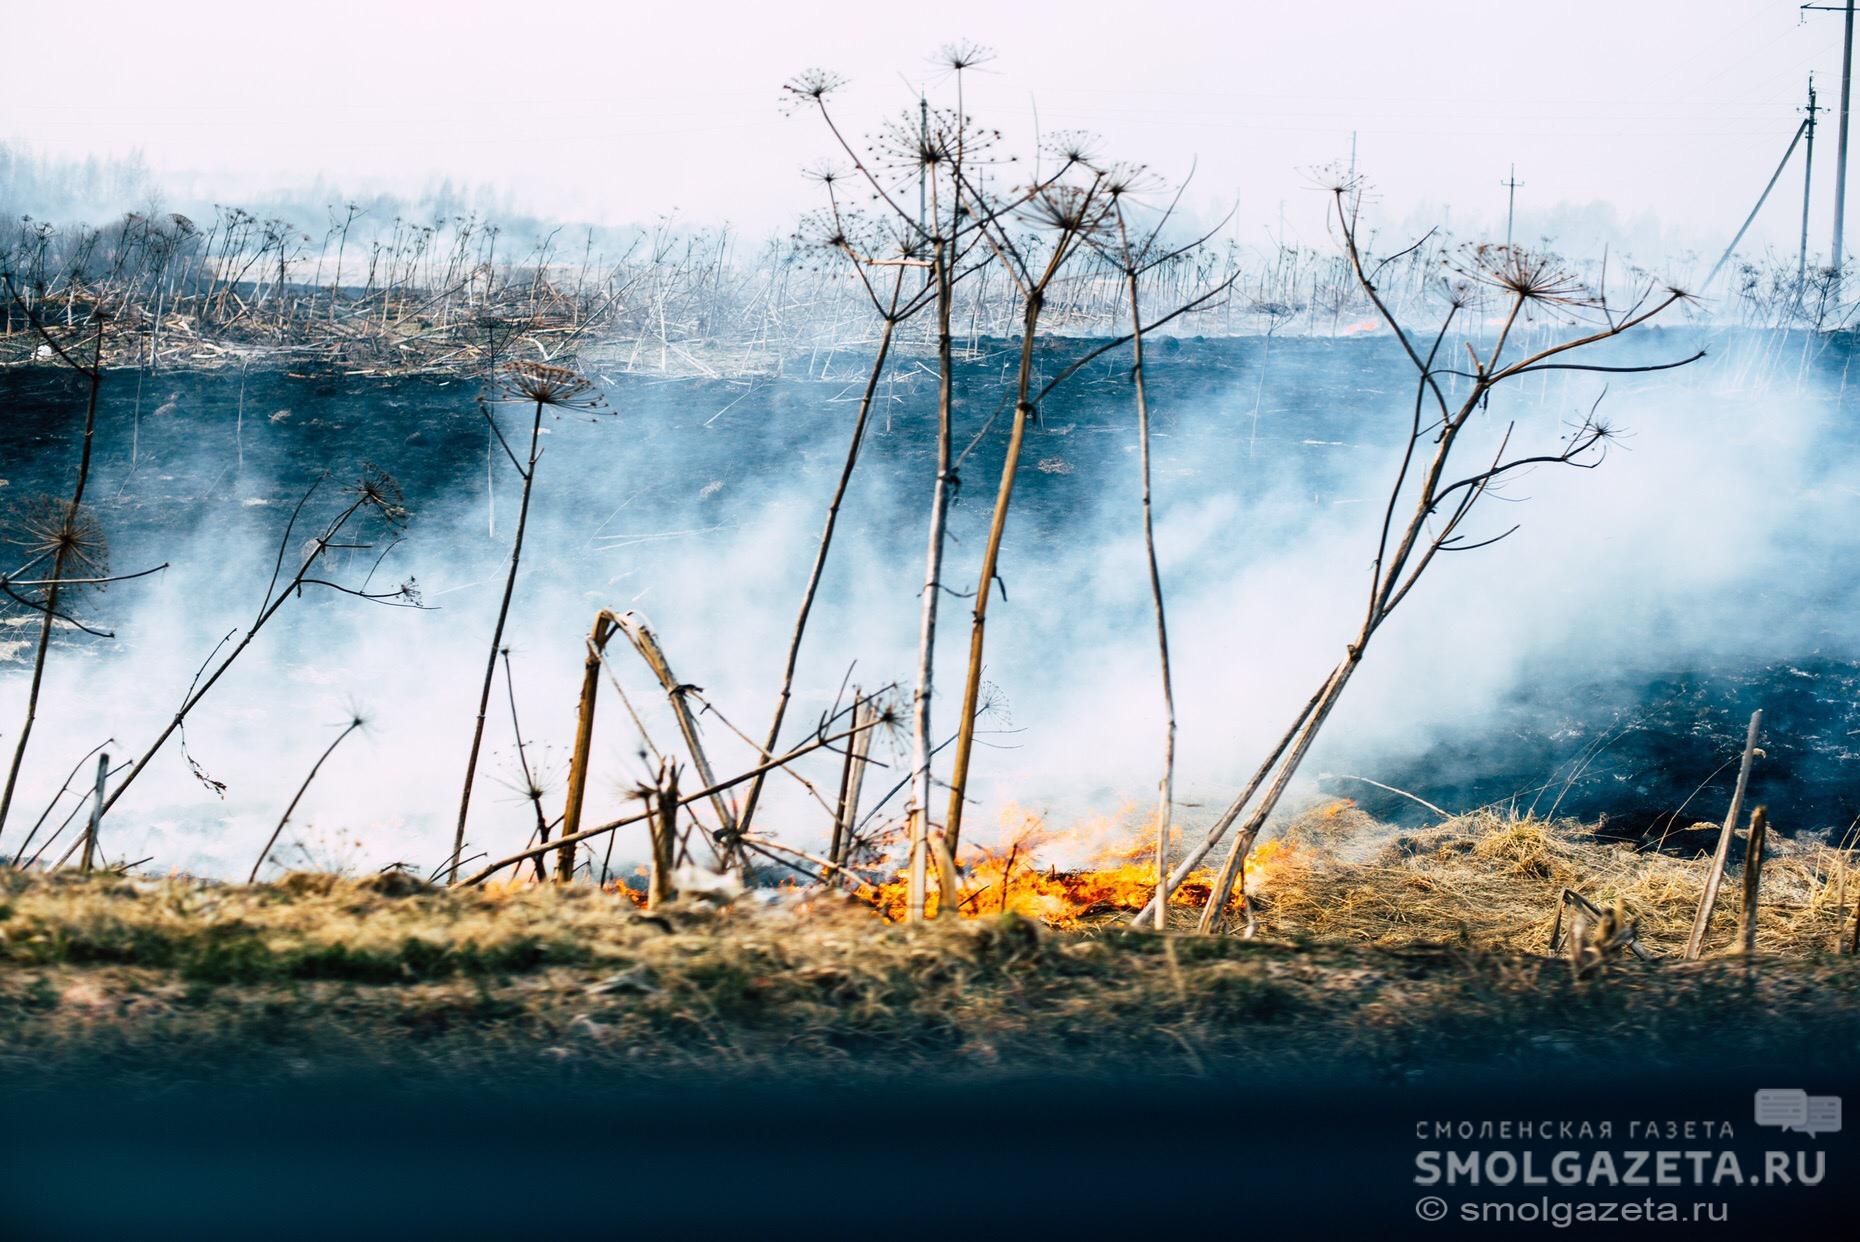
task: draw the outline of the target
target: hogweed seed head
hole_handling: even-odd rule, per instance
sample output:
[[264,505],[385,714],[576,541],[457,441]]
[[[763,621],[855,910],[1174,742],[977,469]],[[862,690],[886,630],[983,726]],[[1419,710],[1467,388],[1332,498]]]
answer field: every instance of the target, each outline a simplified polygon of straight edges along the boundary
[[1483,244],[1473,248],[1465,271],[1473,280],[1511,295],[1520,302],[1564,307],[1590,305],[1594,300],[1584,285],[1564,267],[1557,256],[1516,246]]
[[846,76],[821,68],[810,68],[783,83],[784,103],[791,107],[811,104],[823,107],[827,97],[846,83]]
[[1095,189],[1068,185],[1050,185],[1040,189],[1026,208],[1026,214],[1038,225],[1055,231],[1089,235],[1098,231],[1105,222],[1108,208],[1106,198]]
[[938,51],[934,59],[947,69],[957,72],[978,67],[995,59],[996,53],[990,48],[977,42],[967,39],[944,44]]
[[604,404],[595,383],[569,368],[530,361],[516,361],[505,365],[501,379],[501,389],[508,396],[555,408],[589,411],[601,408]]
[[105,576],[108,563],[108,542],[102,527],[88,506],[75,506],[68,500],[38,495],[24,501],[15,513],[5,540],[35,558],[62,560],[63,576],[76,578]]
[[348,490],[358,498],[362,507],[372,509],[390,525],[398,525],[409,516],[404,492],[393,476],[373,463],[364,461],[359,465],[357,481]]

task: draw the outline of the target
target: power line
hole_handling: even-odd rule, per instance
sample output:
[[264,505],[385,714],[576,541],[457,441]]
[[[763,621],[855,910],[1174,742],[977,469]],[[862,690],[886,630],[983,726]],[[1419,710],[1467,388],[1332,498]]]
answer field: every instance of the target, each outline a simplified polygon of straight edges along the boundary
[[1782,158],[1751,211],[1722,255],[1707,276],[1698,292],[1703,293],[1709,288],[1719,272],[1732,255],[1779,179],[1793,153],[1811,123],[1805,118],[1798,126]]

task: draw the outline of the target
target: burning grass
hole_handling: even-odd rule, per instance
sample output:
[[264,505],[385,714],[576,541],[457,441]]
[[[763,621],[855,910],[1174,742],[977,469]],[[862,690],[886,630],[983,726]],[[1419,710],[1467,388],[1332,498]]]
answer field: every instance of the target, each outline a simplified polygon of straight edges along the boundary
[[[1133,820],[1130,807],[1114,816],[1101,816],[1056,832],[1040,816],[1012,804],[1002,814],[1003,839],[994,845],[971,845],[963,858],[960,912],[964,917],[1015,914],[1055,927],[1072,928],[1091,926],[1137,912],[1157,888],[1152,826]],[[1171,910],[1187,920],[1207,902],[1215,877],[1211,867],[1193,870],[1171,896]],[[908,888],[902,873],[863,892],[889,921],[903,921],[907,910]],[[1270,867],[1282,847],[1269,841],[1247,861],[1249,884]],[[940,894],[931,892],[926,908],[931,917],[941,912]],[[1178,829],[1171,847],[1180,849]]]
[[[1304,811],[1279,836],[1260,844],[1246,862],[1246,889],[1261,936],[1278,939],[1320,939],[1388,946],[1447,942],[1539,954],[1547,952],[1565,888],[1604,908],[1619,902],[1643,944],[1659,955],[1683,950],[1705,881],[1709,857],[1681,857],[1599,837],[1589,825],[1478,812],[1413,831],[1395,830],[1340,799]],[[1113,925],[1140,910],[1157,886],[1149,827],[1125,817],[1099,818],[1069,830],[1052,831],[1037,817],[1012,808],[1003,821],[1012,827],[1002,845],[973,848],[963,860],[963,916],[1014,913],[1061,929]],[[1860,858],[1817,841],[1774,840],[1766,860],[1758,932],[1759,951],[1795,957],[1834,951],[1860,894]],[[1213,885],[1211,869],[1193,871],[1170,899],[1172,926],[1192,929]],[[1706,952],[1729,950],[1736,921],[1736,885],[1726,884],[1706,942]],[[887,918],[902,920],[906,890],[900,877],[865,891]],[[1084,859],[1065,865],[1051,858]]]
[[[1842,894],[1860,892],[1852,866],[1823,848],[1788,847],[1765,868],[1773,901],[1758,959],[1612,961],[1585,973],[1543,952],[1558,893],[1569,883],[1603,904],[1619,898],[1663,956],[1682,940],[1702,863],[1632,853],[1566,826],[1467,818],[1348,855],[1362,818],[1347,808],[1300,820],[1254,875],[1259,938],[1127,935],[1103,908],[1135,904],[1143,885],[1031,865],[1007,886],[1009,911],[903,927],[842,896],[769,891],[722,908],[675,903],[657,914],[586,885],[439,890],[398,874],[355,879],[299,874],[257,887],[65,874],[0,876],[0,1077],[17,1080],[100,1073],[159,1081],[204,1072],[287,1077],[324,1070],[381,1069],[418,1078],[567,1072],[880,1074],[1027,1071],[1213,1073],[1344,1063],[1374,1073],[1435,1063],[1613,1055],[1625,1038],[1673,1060],[1744,1049],[1767,1056],[1849,1056],[1860,1005],[1860,962],[1828,952]],[[1055,926],[1011,912],[1035,901],[1063,901]]]

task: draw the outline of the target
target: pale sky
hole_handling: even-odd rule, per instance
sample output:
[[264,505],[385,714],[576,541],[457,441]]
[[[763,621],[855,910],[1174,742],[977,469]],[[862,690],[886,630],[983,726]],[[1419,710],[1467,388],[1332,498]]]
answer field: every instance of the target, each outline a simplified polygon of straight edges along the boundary
[[[1238,0],[955,0],[910,7],[873,0],[637,3],[572,0],[327,0],[296,6],[185,0],[61,4],[0,0],[10,48],[0,138],[48,155],[118,154],[137,148],[177,199],[233,201],[267,188],[417,191],[441,178],[496,187],[539,215],[625,225],[674,211],[694,222],[730,221],[752,232],[785,232],[818,194],[799,172],[830,151],[817,120],[780,111],[780,82],[808,66],[832,67],[853,79],[838,106],[851,131],[865,133],[939,75],[930,58],[940,44],[965,37],[992,46],[998,59],[971,77],[970,111],[1023,144],[1035,125],[1096,130],[1106,152],[1177,176],[1198,161],[1190,203],[1209,216],[1238,201],[1235,235],[1257,244],[1284,219],[1289,238],[1322,242],[1321,202],[1305,170],[1348,155],[1351,133],[1390,223],[1451,213],[1454,227],[1502,227],[1507,169],[1517,165],[1521,232],[1528,234],[1555,204],[1610,204],[1626,232],[1647,236],[1655,219],[1675,243],[1719,247],[1730,238],[1788,144],[1812,69],[1824,104],[1837,108],[1842,18],[1771,0],[1403,0],[1243,3]],[[1799,152],[1754,235],[1792,252],[1802,200]],[[1818,131],[1813,247],[1827,247],[1836,112]]]

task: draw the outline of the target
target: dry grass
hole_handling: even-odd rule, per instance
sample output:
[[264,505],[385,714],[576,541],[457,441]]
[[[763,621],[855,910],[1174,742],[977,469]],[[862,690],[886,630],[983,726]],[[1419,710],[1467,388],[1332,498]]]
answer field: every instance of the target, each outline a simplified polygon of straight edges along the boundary
[[[1685,859],[1597,839],[1587,828],[1574,822],[1513,819],[1487,812],[1463,816],[1427,829],[1395,835],[1354,809],[1332,807],[1300,817],[1282,837],[1286,847],[1264,868],[1256,889],[1261,920],[1272,934],[1384,945],[1460,941],[1485,948],[1545,953],[1563,889],[1573,888],[1604,909],[1619,901],[1643,944],[1661,956],[1682,952],[1704,884],[1710,858]],[[1757,943],[1761,953],[1806,957],[1834,951],[1860,891],[1860,860],[1821,843],[1775,840],[1765,861]],[[1706,946],[1707,954],[1730,950],[1741,892],[1734,868],[1722,889]],[[1365,850],[1364,841],[1384,843]]]
[[[645,915],[624,899],[583,887],[441,891],[408,880],[299,875],[256,887],[68,876],[0,878],[0,1081],[54,1081],[73,1076],[161,1084],[204,1073],[270,1079],[361,1068],[434,1083],[580,1073],[831,1076],[1026,1072],[1199,1074],[1348,1064],[1353,1072],[1404,1073],[1427,1064],[1611,1057],[1627,1044],[1674,1062],[1739,1053],[1813,1061],[1849,1056],[1860,1007],[1860,963],[1839,955],[1613,963],[1583,975],[1540,952],[1557,887],[1572,880],[1602,901],[1619,892],[1667,945],[1696,886],[1696,864],[1645,859],[1638,879],[1622,852],[1533,825],[1491,825],[1474,836],[1464,822],[1412,838],[1357,863],[1302,828],[1264,879],[1268,939],[1133,936],[1111,928],[1057,930],[1014,915],[896,927],[841,899],[794,897]],[[1824,860],[1811,854],[1776,863],[1777,890],[1805,901],[1765,927],[1769,944],[1813,949],[1832,925]]]

